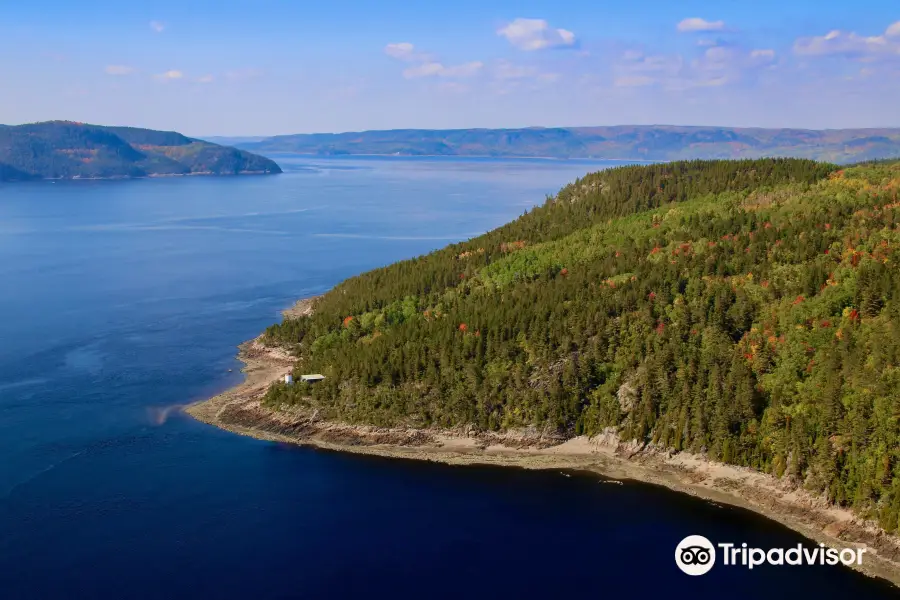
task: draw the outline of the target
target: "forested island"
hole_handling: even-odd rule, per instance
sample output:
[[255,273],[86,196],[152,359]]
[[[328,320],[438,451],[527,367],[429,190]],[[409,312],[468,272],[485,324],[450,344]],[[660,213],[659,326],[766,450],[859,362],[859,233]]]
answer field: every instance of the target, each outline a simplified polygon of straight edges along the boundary
[[398,130],[283,135],[262,139],[233,140],[240,148],[262,152],[286,152],[325,155],[413,155],[523,157],[578,158],[670,161],[686,159],[728,159],[770,157],[798,157],[839,163],[900,157],[900,128],[817,130],[655,125],[622,125],[591,127],[533,127],[512,129]]
[[99,179],[186,175],[272,174],[281,172],[280,167],[272,160],[246,151],[189,138],[178,133],[126,127],[109,127],[64,121],[55,121],[15,126],[0,125],[0,181],[47,179]]

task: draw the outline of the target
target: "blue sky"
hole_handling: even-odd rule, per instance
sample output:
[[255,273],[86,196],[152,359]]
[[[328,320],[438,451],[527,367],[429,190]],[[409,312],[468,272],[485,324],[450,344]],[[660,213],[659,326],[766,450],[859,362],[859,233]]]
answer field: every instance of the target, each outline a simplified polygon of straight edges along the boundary
[[169,129],[192,135],[252,135],[373,129],[603,125],[653,123],[812,128],[900,126],[900,1],[874,0],[851,3],[828,0],[678,1],[468,1],[440,2],[260,0],[50,1],[4,2],[0,12],[0,122],[9,124],[57,119]]

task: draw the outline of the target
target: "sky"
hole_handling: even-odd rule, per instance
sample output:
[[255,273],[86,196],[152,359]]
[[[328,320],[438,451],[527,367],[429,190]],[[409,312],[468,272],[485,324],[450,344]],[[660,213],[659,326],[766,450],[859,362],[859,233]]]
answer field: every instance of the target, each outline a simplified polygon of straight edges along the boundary
[[0,3],[0,123],[13,124],[58,119],[179,131],[192,136],[246,136],[404,128],[446,128],[658,124],[825,128],[900,126],[900,2],[896,0],[734,0],[724,1],[619,0],[398,2],[393,0],[239,0],[83,0],[5,0]]

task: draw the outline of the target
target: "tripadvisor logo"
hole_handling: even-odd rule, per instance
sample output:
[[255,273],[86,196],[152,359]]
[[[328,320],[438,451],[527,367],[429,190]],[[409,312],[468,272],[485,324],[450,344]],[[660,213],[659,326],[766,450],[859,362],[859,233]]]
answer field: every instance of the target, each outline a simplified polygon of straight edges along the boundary
[[713,567],[716,561],[715,549],[712,543],[705,537],[698,535],[690,535],[682,540],[676,548],[675,555],[675,560],[678,567],[685,573],[693,576],[705,574]]
[[675,562],[681,571],[692,576],[703,575],[710,571],[717,562],[717,553],[723,566],[743,566],[749,569],[765,564],[780,565],[861,565],[866,548],[830,548],[822,544],[812,548],[805,547],[801,544],[790,548],[773,548],[768,550],[750,547],[745,543],[739,545],[732,543],[719,543],[714,546],[710,540],[700,535],[690,535],[682,540],[675,549]]

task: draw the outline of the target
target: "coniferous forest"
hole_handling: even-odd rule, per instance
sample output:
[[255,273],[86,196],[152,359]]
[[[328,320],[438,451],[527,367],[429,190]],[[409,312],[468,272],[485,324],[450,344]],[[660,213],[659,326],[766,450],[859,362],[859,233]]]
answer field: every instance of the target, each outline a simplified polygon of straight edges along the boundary
[[593,435],[613,426],[623,436],[794,479],[811,490],[877,519],[887,531],[898,531],[900,503],[900,163],[868,163],[845,168],[805,160],[765,159],[748,161],[699,161],[615,168],[587,175],[513,222],[474,239],[351,278],[321,297],[312,316],[287,320],[266,330],[266,343],[291,345],[298,354],[297,372],[321,372],[328,378],[317,385],[273,385],[265,400],[272,405],[290,404],[316,409],[326,418],[357,423],[440,428],[469,423],[488,431],[533,426],[571,435]]

